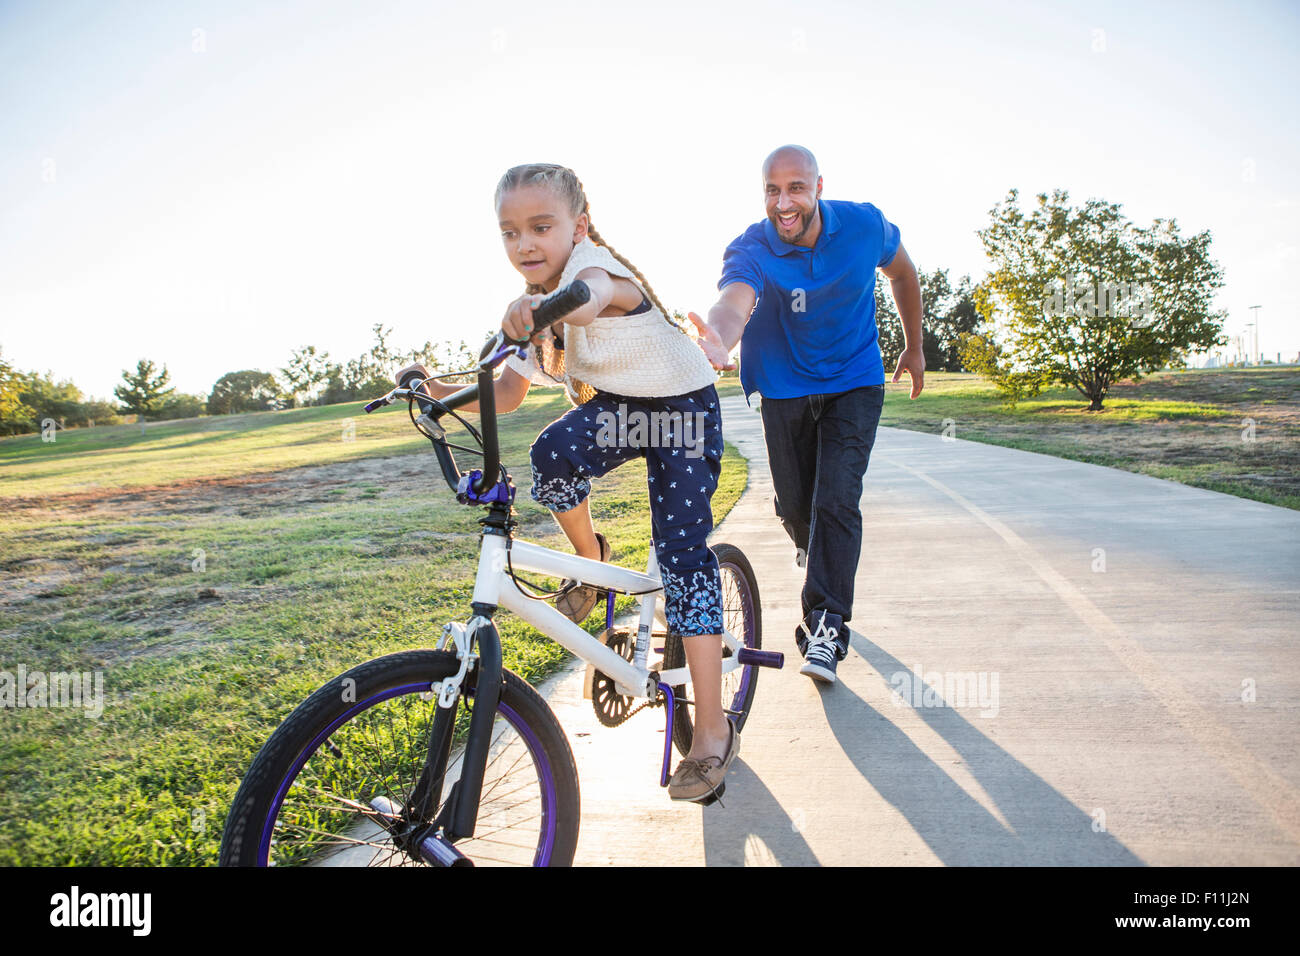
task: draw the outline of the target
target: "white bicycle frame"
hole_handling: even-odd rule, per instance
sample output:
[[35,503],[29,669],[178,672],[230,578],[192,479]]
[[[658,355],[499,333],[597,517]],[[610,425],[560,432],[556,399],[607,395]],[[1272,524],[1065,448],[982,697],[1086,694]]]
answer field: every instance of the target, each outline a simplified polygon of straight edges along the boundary
[[[662,587],[654,546],[650,547],[647,571],[643,573],[607,563],[568,554],[517,539],[510,543],[510,566],[519,571],[529,571],[560,578],[571,578],[590,586],[638,594],[640,609],[633,662],[628,661],[543,600],[526,597],[511,579],[506,560],[507,541],[502,535],[484,534],[472,601],[499,606],[511,611],[551,639],[613,679],[619,694],[652,700],[660,693],[647,664],[650,641]],[[737,654],[743,644],[723,627],[722,639],[733,652],[722,661],[723,676],[741,666]],[[687,666],[659,672],[659,681],[673,688],[691,683]]]

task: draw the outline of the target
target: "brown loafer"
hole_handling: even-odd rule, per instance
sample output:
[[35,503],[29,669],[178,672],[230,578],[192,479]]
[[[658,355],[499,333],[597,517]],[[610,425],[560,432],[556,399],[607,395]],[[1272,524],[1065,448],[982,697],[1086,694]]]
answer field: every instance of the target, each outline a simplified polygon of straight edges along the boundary
[[685,758],[680,762],[668,785],[669,797],[676,801],[698,802],[709,805],[725,793],[725,776],[730,764],[738,754],[740,747],[740,736],[736,730],[734,722],[728,720],[730,739],[728,750],[724,757],[711,756],[700,760]]
[[[576,623],[582,624],[593,610],[598,600],[597,588],[579,584],[573,579],[565,579],[561,586],[562,593],[557,597],[555,605],[560,612]],[[596,533],[596,538],[600,548],[602,562],[608,562],[612,555],[611,548],[606,539],[601,533]]]

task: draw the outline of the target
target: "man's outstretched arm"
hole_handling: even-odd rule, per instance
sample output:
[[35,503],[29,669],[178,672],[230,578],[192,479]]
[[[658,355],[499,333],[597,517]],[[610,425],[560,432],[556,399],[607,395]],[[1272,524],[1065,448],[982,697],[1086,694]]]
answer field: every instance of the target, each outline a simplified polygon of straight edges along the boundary
[[756,304],[757,296],[753,289],[745,282],[733,282],[723,288],[718,300],[709,311],[707,322],[694,312],[687,313],[699,332],[697,342],[716,369],[731,370],[737,367],[730,360],[730,353],[740,341],[745,326]]
[[908,372],[911,382],[910,398],[915,399],[921,394],[923,387],[925,364],[923,349],[922,316],[922,301],[919,280],[914,266],[904,247],[900,244],[892,261],[880,269],[890,281],[892,294],[903,326],[905,345],[892,378],[892,383],[897,383],[904,371]]

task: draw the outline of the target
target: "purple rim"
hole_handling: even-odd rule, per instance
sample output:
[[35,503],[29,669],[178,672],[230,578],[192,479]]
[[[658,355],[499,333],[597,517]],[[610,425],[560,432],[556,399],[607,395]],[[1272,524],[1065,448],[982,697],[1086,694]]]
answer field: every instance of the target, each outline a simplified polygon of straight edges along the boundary
[[[555,786],[551,768],[539,740],[519,714],[500,700],[497,709],[523,738],[539,771],[542,788],[542,824],[544,838],[534,857],[534,866],[548,866],[551,858],[555,839]],[[271,836],[275,820],[289,786],[305,764],[329,735],[351,717],[367,707],[406,693],[418,693],[427,690],[429,683],[422,681],[387,690],[359,702],[333,722],[306,747],[282,782],[265,823],[259,847],[259,858],[263,866],[267,864]]]

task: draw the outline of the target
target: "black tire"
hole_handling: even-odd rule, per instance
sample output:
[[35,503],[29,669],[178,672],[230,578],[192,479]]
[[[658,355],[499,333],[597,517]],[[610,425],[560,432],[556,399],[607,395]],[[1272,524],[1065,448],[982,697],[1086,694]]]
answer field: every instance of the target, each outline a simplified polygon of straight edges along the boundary
[[[740,637],[743,644],[752,649],[761,649],[761,602],[755,575],[748,560],[739,548],[723,543],[712,546],[720,571],[724,626],[730,632]],[[722,697],[724,709],[731,711],[738,732],[744,728],[755,694],[759,668],[752,664],[731,672],[741,675],[729,684],[729,675],[724,675]],[[688,753],[693,740],[692,704],[685,703],[687,686],[673,688],[676,700],[673,724],[673,741],[682,756]],[[681,637],[669,634],[664,642],[664,670],[687,666]],[[724,645],[724,663],[733,653]]]
[[[438,708],[436,699],[424,700],[421,691],[459,671],[458,657],[447,651],[418,650],[398,653],[363,663],[320,688],[280,725],[257,754],[236,795],[225,824],[220,857],[221,866],[307,865],[418,865],[418,861],[395,847],[383,822],[390,818],[371,801],[388,799],[394,807],[406,806],[426,757],[429,734],[453,721],[462,732],[469,722],[463,696],[452,709]],[[576,767],[565,734],[543,699],[515,673],[505,672],[475,837],[455,846],[475,863],[527,863],[533,865],[570,865],[576,848],[581,806]],[[459,747],[453,749],[446,778],[458,777]],[[530,798],[538,808],[533,818],[501,826],[502,820],[521,820],[533,809]],[[512,842],[499,839],[501,829],[511,829]],[[467,676],[465,691],[472,698],[472,680]],[[519,853],[497,850],[507,844]],[[450,788],[441,787],[440,804]]]

